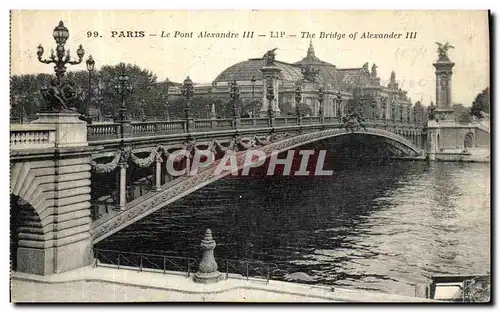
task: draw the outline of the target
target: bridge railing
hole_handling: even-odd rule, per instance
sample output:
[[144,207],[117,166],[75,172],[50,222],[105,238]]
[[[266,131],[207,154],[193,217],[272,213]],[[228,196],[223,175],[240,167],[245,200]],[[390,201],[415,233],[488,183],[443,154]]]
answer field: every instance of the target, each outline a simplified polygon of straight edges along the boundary
[[[190,257],[183,257],[131,252],[102,249],[94,249],[94,256],[95,260],[93,266],[110,267],[121,269],[137,270],[141,272],[145,271],[160,272],[164,274],[172,272],[179,272],[184,274],[188,277],[197,269],[198,261]],[[274,272],[279,272],[277,264],[254,260],[216,259],[220,271],[225,274],[225,279],[233,278],[237,278],[238,275],[246,279],[254,278],[264,280],[268,283]]]
[[210,131],[214,129],[216,125],[214,120],[208,119],[201,119],[199,120],[194,120],[195,127],[195,131],[203,132],[204,131]]
[[272,273],[279,270],[277,264],[258,261],[226,259],[216,259],[219,266],[219,270],[225,273],[225,279],[230,278],[230,274],[240,275],[248,280],[250,278],[264,279],[267,285],[271,277]]
[[262,118],[255,118],[255,126],[258,127],[265,127],[269,126],[269,118],[265,118],[261,117]]
[[113,267],[119,269],[126,269],[139,270],[140,272],[148,270],[151,271],[162,271],[164,275],[168,272],[180,272],[184,273],[189,277],[193,271],[197,269],[197,261],[193,258],[151,254],[119,251],[102,249],[94,249],[94,259],[95,257],[94,267],[100,266]]
[[13,150],[55,148],[56,131],[55,127],[46,125],[30,124],[10,124],[10,149]]
[[119,124],[113,123],[95,123],[97,124],[92,124],[87,126],[87,133],[88,137],[104,139],[107,138],[118,138],[120,134],[119,132],[120,127]]
[[330,116],[328,117],[324,117],[324,123],[340,123],[341,121],[340,117],[336,117]]
[[185,132],[186,126],[186,122],[183,120],[175,120],[173,121],[162,121],[154,122],[156,125],[156,129],[157,133],[166,134],[177,133],[181,133]]
[[251,128],[256,126],[256,119],[252,118],[244,118],[240,120],[240,128]]
[[[207,132],[219,130],[223,130],[253,128],[278,127],[298,125],[311,125],[341,123],[341,117],[332,117],[308,116],[299,118],[294,116],[279,116],[272,119],[272,124],[270,119],[265,117],[261,118],[242,118],[237,121],[231,118],[219,119],[199,119],[191,121],[192,125],[189,131],[198,132]],[[171,120],[169,121],[155,121],[135,122],[125,125],[128,129],[124,133],[125,136],[147,136],[161,134],[175,134],[186,133],[187,129],[187,120]],[[121,125],[118,123],[111,123],[97,123],[88,125],[88,136],[89,140],[95,140],[115,138],[120,138]],[[415,126],[415,123],[404,120],[365,118],[365,122],[374,125],[383,125],[402,126],[404,125]]]

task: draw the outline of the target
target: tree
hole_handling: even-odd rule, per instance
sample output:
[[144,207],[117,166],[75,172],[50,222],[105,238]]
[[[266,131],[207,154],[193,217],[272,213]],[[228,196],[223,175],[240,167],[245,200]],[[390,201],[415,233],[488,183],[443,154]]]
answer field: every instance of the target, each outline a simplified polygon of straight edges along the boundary
[[472,105],[471,111],[471,115],[476,117],[481,118],[483,117],[481,113],[482,112],[490,114],[490,94],[489,87],[485,89],[482,92],[477,95]]
[[[121,104],[114,88],[117,79],[121,71],[120,67],[124,65],[126,74],[130,77],[129,81],[134,91],[126,99],[127,108],[130,114],[135,115],[140,115],[140,100],[144,99],[148,105],[145,110],[147,115],[158,110],[154,109],[158,100],[156,97],[157,92],[154,92],[157,78],[153,73],[148,70],[142,69],[136,65],[122,64],[112,66],[106,65],[99,70],[94,71],[92,75],[91,105],[96,105],[98,95],[102,100],[102,104],[101,111],[114,114]],[[11,98],[11,105],[19,106],[13,109],[13,114],[18,112],[20,106],[18,98],[24,98],[26,112],[32,116],[44,103],[40,90],[48,84],[52,75],[44,74],[37,74],[35,75],[17,75],[11,76],[10,82]],[[67,82],[73,86],[77,94],[77,98],[74,104],[78,111],[84,113],[88,101],[89,85],[88,81],[89,77],[87,71],[82,70],[67,72],[64,78]]]
[[458,122],[461,123],[470,123],[472,118],[471,117],[471,109],[465,109],[463,112],[462,111],[458,117]]
[[462,123],[467,123],[471,121],[470,108],[466,108],[463,104],[454,104],[453,106],[454,116],[455,120]]
[[42,95],[40,90],[50,78],[50,75],[44,74],[37,75],[16,75],[10,77],[10,92],[11,116],[20,116],[22,111],[23,106],[26,113],[31,116],[34,116],[37,110],[43,107],[44,103]]

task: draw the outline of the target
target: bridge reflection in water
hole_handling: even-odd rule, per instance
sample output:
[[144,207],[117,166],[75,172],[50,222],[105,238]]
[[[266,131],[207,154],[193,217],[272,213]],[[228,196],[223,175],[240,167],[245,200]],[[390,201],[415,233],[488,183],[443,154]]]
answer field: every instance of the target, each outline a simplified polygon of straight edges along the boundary
[[[207,227],[212,229],[218,244],[215,255],[222,258],[258,260],[276,263],[283,272],[275,272],[273,278],[282,279],[286,273],[305,272],[313,278],[315,283],[378,290],[414,296],[414,285],[428,283],[432,274],[474,274],[489,271],[489,166],[485,164],[428,163],[418,162],[390,162],[385,164],[374,163],[336,169],[333,177],[251,177],[235,179],[224,179],[203,188],[134,224],[99,243],[96,247],[183,256],[199,256],[199,238]],[[443,195],[443,186],[448,192]]]

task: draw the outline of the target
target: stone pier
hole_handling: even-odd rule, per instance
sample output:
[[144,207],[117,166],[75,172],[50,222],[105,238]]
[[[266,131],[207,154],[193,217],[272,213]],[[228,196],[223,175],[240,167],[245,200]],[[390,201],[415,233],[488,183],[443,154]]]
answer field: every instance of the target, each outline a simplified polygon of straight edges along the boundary
[[79,120],[77,113],[50,113],[38,115],[38,119],[27,125],[11,125],[11,212],[16,217],[16,227],[13,234],[18,249],[11,252],[17,252],[16,271],[41,275],[47,275],[64,272],[89,265],[92,261],[90,190],[91,178],[90,154],[96,148],[90,148],[87,143],[87,127],[86,122]]
[[460,123],[455,120],[452,107],[452,70],[455,64],[450,59],[447,52],[450,47],[447,43],[443,45],[439,43],[438,54],[438,60],[434,63],[436,79],[436,108],[427,125],[427,143],[426,150],[430,161],[467,161],[490,162],[490,128],[479,122],[474,122],[466,124]]

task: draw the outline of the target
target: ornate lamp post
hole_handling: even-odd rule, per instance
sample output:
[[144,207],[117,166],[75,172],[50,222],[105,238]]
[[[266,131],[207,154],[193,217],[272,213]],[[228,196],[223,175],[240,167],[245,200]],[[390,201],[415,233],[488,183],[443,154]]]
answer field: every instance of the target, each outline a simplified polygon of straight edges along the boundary
[[296,115],[300,125],[301,118],[300,107],[299,107],[301,102],[302,96],[301,84],[298,82],[296,83],[295,94],[295,109]]
[[336,116],[338,117],[342,117],[340,116],[342,112],[341,109],[342,101],[342,97],[340,91],[340,89],[337,93],[336,100]]
[[252,116],[250,117],[254,118],[255,112],[254,114],[255,108],[255,104],[254,100],[255,92],[255,86],[256,80],[255,76],[252,76],[251,80],[252,88],[252,99],[251,112]]
[[376,118],[376,101],[374,97],[373,99],[372,97],[371,101],[370,105],[371,104],[373,119],[375,122]]
[[163,103],[165,120],[169,121],[168,120],[170,119],[169,114],[169,110],[168,112],[169,106],[168,95],[166,95],[162,93],[162,99]]
[[232,105],[234,124],[235,122],[234,126],[236,127],[238,122],[237,122],[239,118],[236,105],[236,101],[239,97],[240,93],[238,85],[236,81],[234,79],[230,84],[230,90],[229,94],[232,101]]
[[272,120],[274,116],[273,112],[272,103],[273,99],[274,101],[274,94],[273,81],[270,79],[268,79],[266,85],[266,97],[269,102],[268,105],[268,116],[270,121],[270,125],[272,125]]
[[185,118],[187,122],[186,126],[186,130],[189,134],[190,130],[190,125],[192,121],[191,119],[190,104],[190,100],[194,95],[194,89],[192,80],[188,76],[184,81],[181,90],[182,95],[187,98],[186,99]]
[[382,106],[382,120],[383,118],[386,122],[387,120],[387,116],[386,112],[387,104],[387,99],[383,99],[381,104]]
[[395,120],[395,116],[396,104],[394,100],[392,102],[391,112],[392,111],[391,118],[394,122]]
[[145,113],[146,102],[143,98],[140,103],[141,115],[141,121],[144,122],[147,120],[147,117]]
[[102,91],[103,87],[99,77],[95,77],[97,78],[97,86],[96,91],[97,89],[96,100],[97,120],[99,122],[105,112],[102,112],[103,102],[104,98],[103,100]]
[[29,123],[29,119],[26,112],[24,104],[24,102],[21,106],[21,122],[22,124],[27,123]]
[[[211,107],[210,110],[210,115],[211,119],[215,119],[217,118],[215,106],[215,100],[212,99],[210,102]],[[212,83],[212,93],[213,95],[213,91],[216,87],[218,82],[214,81]]]
[[209,88],[208,91],[209,101],[206,108],[207,118],[211,117],[210,116],[211,107],[212,99],[212,88]]
[[101,109],[103,101],[103,98],[99,95],[96,100],[97,120],[99,123],[101,120],[101,113],[102,115]]
[[319,108],[318,115],[320,116],[321,120],[322,123],[324,116],[323,101],[324,103],[324,91],[322,87],[320,87],[318,91],[318,96]]
[[92,123],[92,119],[90,115],[91,98],[92,88],[91,82],[92,78],[92,73],[94,70],[95,62],[91,55],[90,55],[88,59],[86,60],[86,64],[89,75],[88,84],[88,97],[87,106],[85,111],[86,117],[88,123]]
[[[76,65],[82,62],[85,52],[81,44],[77,50],[78,60],[71,60],[70,53],[70,49],[66,50],[64,46],[69,36],[69,32],[61,20],[58,25],[54,28],[53,37],[57,44],[56,51],[52,49],[49,59],[41,59],[44,53],[44,49],[41,44],[37,48],[37,57],[40,62],[46,64],[54,63],[54,69],[56,77],[51,83],[50,87],[42,90],[42,94],[47,104],[47,110],[53,112],[58,112],[69,111],[69,109],[76,97],[74,90],[68,85],[62,79],[66,71],[66,65]],[[57,98],[54,94],[58,94]]]
[[403,122],[403,112],[404,108],[403,107],[403,103],[401,103],[399,108],[400,110],[400,121]]
[[124,124],[129,122],[127,112],[126,104],[125,100],[128,95],[132,93],[132,88],[129,83],[129,76],[125,72],[125,67],[123,64],[121,67],[121,73],[119,74],[117,82],[114,87],[115,91],[119,98],[121,104],[119,110],[118,121],[121,125],[121,134],[123,138],[124,132]]
[[165,119],[168,121],[170,117],[169,116],[168,107],[169,109],[169,91],[170,81],[168,77],[167,77],[165,81],[166,89],[166,95],[162,94],[162,100],[164,101],[165,115]]

